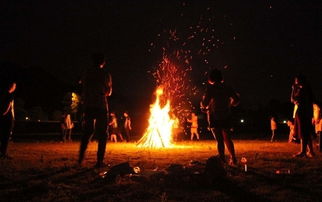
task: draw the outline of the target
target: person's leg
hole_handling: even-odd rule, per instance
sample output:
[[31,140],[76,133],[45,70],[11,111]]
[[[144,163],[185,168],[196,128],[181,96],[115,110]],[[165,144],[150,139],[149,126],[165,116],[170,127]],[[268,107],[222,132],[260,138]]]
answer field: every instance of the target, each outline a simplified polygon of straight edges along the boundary
[[222,129],[220,128],[212,128],[211,131],[216,138],[217,140],[217,149],[220,157],[225,163],[225,150],[223,137],[222,133]]
[[108,121],[107,116],[107,112],[102,111],[99,115],[96,120],[96,125],[98,141],[97,161],[97,162],[96,166],[99,167],[103,166],[104,157],[106,148],[106,144],[108,135],[107,125]]
[[118,131],[118,135],[122,143],[124,140],[124,139],[121,133],[121,132]]
[[308,142],[308,138],[307,137],[303,137],[301,140],[301,153],[306,154]]
[[322,151],[322,143],[321,145],[322,141],[322,137],[321,134],[322,136],[321,131],[318,131],[318,149],[321,153]]
[[72,141],[71,137],[72,129],[68,129],[67,132],[67,139],[70,143],[71,139]]
[[64,132],[63,142],[66,142],[68,139],[69,129],[65,129]]
[[307,142],[306,138],[301,138],[300,140],[301,148],[300,152],[294,155],[293,157],[302,157],[306,156]]
[[90,113],[86,113],[84,119],[85,119],[84,128],[84,133],[81,139],[81,141],[79,155],[78,163],[81,164],[84,159],[85,153],[86,150],[89,142],[89,140],[93,132],[94,128],[94,118],[92,114]]
[[231,138],[231,134],[230,130],[226,129],[228,130],[223,130],[223,135],[225,144],[229,152],[231,157],[232,163],[236,164],[237,162],[235,154],[234,144]]
[[7,155],[8,144],[9,144],[10,133],[12,125],[12,120],[8,119],[3,119],[5,120],[1,120],[0,125],[1,123],[0,134],[1,143],[0,148],[1,156],[6,157]]
[[313,147],[313,143],[312,138],[309,134],[308,141],[307,145],[309,150],[307,154],[307,156],[311,158],[315,156],[314,150]]
[[293,136],[291,132],[289,134],[288,143],[291,143],[293,138]]
[[200,139],[198,131],[198,128],[195,129],[195,135],[196,133],[197,140],[201,140]]
[[126,129],[127,142],[130,142],[131,141],[131,137],[130,130],[128,129]]
[[271,142],[275,141],[274,140],[275,132],[275,130],[272,130]]
[[116,134],[112,134],[111,137],[111,141],[115,142],[116,144],[117,142],[117,138]]
[[63,127],[62,132],[61,136],[62,134],[61,141],[65,142],[66,138],[66,129],[64,128]]
[[2,132],[1,135],[1,143],[0,148],[1,156],[3,156],[7,155],[7,150],[9,142],[10,132],[8,131],[4,131],[6,132]]
[[192,127],[190,131],[191,135],[191,138],[190,138],[192,142],[194,134],[193,132],[193,128]]

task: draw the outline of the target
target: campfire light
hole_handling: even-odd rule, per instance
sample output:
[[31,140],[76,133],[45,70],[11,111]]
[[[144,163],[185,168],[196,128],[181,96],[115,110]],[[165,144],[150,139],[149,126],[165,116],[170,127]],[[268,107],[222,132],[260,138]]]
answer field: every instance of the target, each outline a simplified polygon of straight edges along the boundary
[[162,87],[158,87],[156,91],[156,99],[155,103],[150,106],[150,112],[149,125],[143,137],[139,140],[137,145],[138,147],[153,148],[166,148],[173,147],[172,140],[172,132],[174,121],[169,115],[170,107],[170,100],[167,100],[166,104],[162,108],[160,101],[160,97],[163,93]]

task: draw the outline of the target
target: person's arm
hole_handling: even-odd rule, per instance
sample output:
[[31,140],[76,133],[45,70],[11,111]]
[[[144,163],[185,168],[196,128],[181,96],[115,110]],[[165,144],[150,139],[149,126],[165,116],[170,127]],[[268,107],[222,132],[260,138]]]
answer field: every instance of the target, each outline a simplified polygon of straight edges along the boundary
[[6,109],[2,115],[4,116],[8,114],[10,111],[12,113],[11,109],[12,110],[13,101],[10,101],[6,108],[4,109]]
[[128,122],[129,126],[129,130],[132,130],[131,121],[130,117],[129,119],[129,124]]
[[235,107],[239,105],[240,101],[240,95],[234,91],[232,90],[231,96],[229,97],[231,97],[231,101],[230,102],[231,106]]
[[294,103],[295,105],[294,94],[294,85],[292,85],[291,98],[291,103]]
[[14,105],[14,100],[12,100],[11,105],[11,111],[13,120],[15,120],[15,116]]
[[107,89],[106,96],[111,96],[112,94],[112,78],[110,74],[108,74],[108,80],[106,86],[107,84]]
[[202,98],[202,101],[200,103],[200,107],[201,109],[206,111],[208,109],[210,102],[211,98],[209,88],[209,86],[208,86],[205,93]]

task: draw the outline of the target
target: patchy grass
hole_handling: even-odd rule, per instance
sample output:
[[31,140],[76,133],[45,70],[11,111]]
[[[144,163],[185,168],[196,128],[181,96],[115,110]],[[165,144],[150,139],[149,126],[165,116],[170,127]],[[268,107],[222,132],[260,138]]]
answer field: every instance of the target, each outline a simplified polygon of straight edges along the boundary
[[[111,166],[128,161],[131,166],[140,166],[142,173],[134,178],[130,176],[125,176],[113,183],[105,181],[98,174],[109,169],[94,169],[97,145],[96,143],[90,143],[86,157],[85,163],[83,167],[76,166],[79,146],[79,142],[67,143],[66,144],[49,142],[35,143],[10,143],[9,148],[9,154],[14,158],[10,160],[0,159],[0,199],[7,201],[136,201],[279,201],[320,201],[322,197],[322,154],[317,152],[315,159],[295,159],[290,156],[299,150],[299,145],[282,142],[275,142],[240,140],[235,142],[237,158],[246,157],[248,161],[248,172],[244,173],[242,164],[236,167],[225,166],[227,176],[210,183],[205,178],[186,179],[187,176],[175,175],[167,176],[166,169],[172,164],[179,164],[188,167],[191,161],[197,161],[203,163],[210,157],[217,154],[216,141],[184,142],[179,144],[185,148],[161,149],[157,150],[141,149],[130,143],[108,143],[105,162]],[[275,170],[290,169],[290,174],[276,175]]]

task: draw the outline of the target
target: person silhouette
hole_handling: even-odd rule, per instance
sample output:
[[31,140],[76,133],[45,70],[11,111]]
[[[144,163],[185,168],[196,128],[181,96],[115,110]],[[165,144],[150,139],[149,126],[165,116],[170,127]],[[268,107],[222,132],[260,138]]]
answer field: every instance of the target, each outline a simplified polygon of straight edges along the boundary
[[14,93],[16,89],[16,83],[11,81],[12,82],[7,82],[6,81],[4,85],[1,85],[0,96],[0,158],[2,158],[11,159],[11,158],[7,153],[8,146],[11,133],[14,122]]
[[[294,78],[294,82],[292,86],[291,101],[294,105],[294,114],[293,112],[296,136],[300,138],[301,145],[301,149],[299,153],[292,156],[294,157],[307,157],[312,158],[314,155],[312,139],[313,129],[312,121],[313,115],[313,105],[314,99],[312,91],[304,75],[300,74]],[[307,146],[310,149],[307,153]]]
[[217,140],[217,147],[219,156],[224,163],[225,161],[225,144],[230,154],[230,159],[229,164],[233,165],[237,164],[235,153],[234,145],[231,136],[231,130],[232,126],[231,117],[232,116],[231,107],[239,105],[239,95],[230,87],[225,84],[222,75],[220,71],[215,69],[210,72],[208,79],[208,86],[204,95],[201,102],[201,110],[207,112],[208,121],[209,127],[213,135]]
[[132,125],[131,119],[128,112],[126,110],[123,114],[124,120],[123,128],[126,141],[129,142],[131,141],[131,137]]
[[270,121],[271,131],[272,133],[271,138],[271,142],[275,141],[274,140],[275,134],[276,136],[277,124],[275,118],[276,117],[271,117]]
[[109,72],[105,69],[106,62],[103,54],[93,54],[92,57],[93,66],[90,68],[88,68],[82,82],[83,86],[83,96],[84,118],[84,133],[81,139],[78,162],[81,165],[84,159],[85,154],[91,135],[95,132],[96,136],[98,140],[97,161],[95,167],[104,167],[104,158],[105,152],[108,133],[108,125],[107,127],[108,119],[108,98],[112,93],[112,78]]
[[74,126],[74,125],[71,119],[71,115],[69,113],[65,112],[64,111],[61,122],[62,136],[62,141],[65,142],[67,141],[71,142],[72,140],[71,138],[72,130]]
[[191,135],[190,140],[191,138],[191,142],[193,139],[195,135],[197,140],[199,140],[200,139],[198,131],[198,117],[193,111],[191,114],[191,119],[186,120],[190,123],[191,123],[190,131]]

